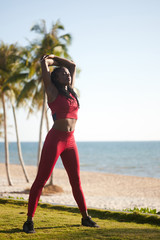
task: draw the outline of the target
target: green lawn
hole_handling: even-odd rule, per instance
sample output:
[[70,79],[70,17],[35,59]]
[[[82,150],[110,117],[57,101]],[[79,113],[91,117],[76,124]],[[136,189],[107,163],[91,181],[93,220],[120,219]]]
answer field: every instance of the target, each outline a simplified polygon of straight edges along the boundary
[[42,239],[46,240],[51,239],[55,240],[56,239],[72,240],[79,239],[83,240],[88,239],[111,239],[109,240],[121,239],[125,240],[126,239],[133,240],[138,239],[147,240],[145,239],[160,240],[160,219],[157,215],[153,215],[136,213],[132,213],[116,212],[92,209],[89,209],[89,213],[96,222],[100,225],[99,229],[90,228],[81,226],[81,217],[77,208],[66,207],[62,206],[55,206],[47,204],[39,204],[38,208],[37,208],[34,220],[36,233],[34,234],[29,234],[23,233],[22,228],[23,223],[26,219],[27,206],[27,202],[18,200],[0,199],[0,240],[9,239],[15,239],[13,240],[22,239]]

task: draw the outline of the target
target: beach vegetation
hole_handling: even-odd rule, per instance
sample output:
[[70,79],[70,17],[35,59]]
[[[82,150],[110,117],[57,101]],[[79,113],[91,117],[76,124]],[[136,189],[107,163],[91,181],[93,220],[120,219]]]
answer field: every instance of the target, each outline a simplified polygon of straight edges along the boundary
[[1,214],[0,223],[1,228],[0,231],[0,239],[32,239],[36,240],[43,239],[61,239],[65,240],[78,239],[90,240],[95,239],[124,240],[125,239],[131,240],[142,239],[151,239],[158,240],[160,237],[160,219],[157,215],[151,216],[150,214],[136,213],[119,212],[94,209],[88,209],[89,213],[96,222],[100,225],[100,229],[94,228],[90,228],[81,226],[81,217],[78,208],[74,207],[57,206],[48,204],[39,203],[36,214],[34,218],[35,228],[36,233],[28,235],[22,231],[22,227],[24,222],[24,217],[27,212],[27,202],[25,201],[9,199],[0,199],[0,210]]
[[148,208],[141,208],[135,207],[132,209],[125,209],[122,211],[133,212],[139,212],[144,213],[157,214],[157,210],[155,209],[151,209],[147,207]]
[[3,109],[1,116],[1,127],[3,122],[4,135],[5,155],[5,161],[8,184],[13,185],[10,175],[9,160],[9,152],[8,135],[7,114],[7,107],[11,105],[12,108],[14,119],[16,133],[19,158],[25,177],[28,183],[30,181],[29,180],[24,164],[21,151],[21,147],[20,145],[17,124],[15,108],[16,102],[16,98],[19,93],[21,90],[21,86],[22,85],[18,84],[18,80],[24,79],[26,77],[26,73],[23,71],[24,67],[22,59],[22,48],[18,46],[15,44],[8,45],[1,41],[0,46],[0,53],[1,51],[0,60],[0,96],[2,105],[1,103],[0,107]]

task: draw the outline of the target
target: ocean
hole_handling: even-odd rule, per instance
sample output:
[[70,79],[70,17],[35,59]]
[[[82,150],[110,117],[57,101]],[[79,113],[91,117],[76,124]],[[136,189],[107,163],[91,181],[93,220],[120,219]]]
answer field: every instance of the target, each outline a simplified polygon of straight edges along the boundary
[[[149,177],[160,178],[160,141],[146,141],[138,142],[77,142],[78,150],[79,150],[80,162],[81,171],[87,171],[98,172],[119,174],[126,175],[134,176]],[[37,165],[37,158],[38,142],[22,142],[21,144],[24,163],[27,165]],[[19,164],[16,141],[9,143],[10,159],[10,164]],[[2,141],[0,144],[0,163],[5,163],[4,150],[4,144]],[[61,160],[59,158],[56,164],[56,168],[63,168]]]

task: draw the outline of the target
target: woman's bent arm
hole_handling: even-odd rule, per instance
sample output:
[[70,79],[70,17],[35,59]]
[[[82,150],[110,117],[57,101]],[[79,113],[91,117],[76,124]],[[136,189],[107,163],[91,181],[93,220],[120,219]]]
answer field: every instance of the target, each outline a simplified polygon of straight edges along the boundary
[[76,64],[74,62],[67,59],[56,56],[52,54],[48,56],[48,60],[51,59],[49,60],[53,60],[53,64],[54,66],[56,62],[59,66],[61,66],[66,67],[69,71],[71,76],[72,82],[71,81],[71,86],[74,87],[75,80],[76,70]]
[[[53,101],[56,97],[58,93],[58,91],[54,85],[51,81],[50,71],[49,70],[49,66],[52,66],[54,62],[54,60],[50,59],[48,59],[48,55],[47,57],[46,55],[42,57],[40,61],[41,62],[42,76],[43,80],[46,93],[48,98],[48,102]],[[57,64],[55,61],[55,65]]]

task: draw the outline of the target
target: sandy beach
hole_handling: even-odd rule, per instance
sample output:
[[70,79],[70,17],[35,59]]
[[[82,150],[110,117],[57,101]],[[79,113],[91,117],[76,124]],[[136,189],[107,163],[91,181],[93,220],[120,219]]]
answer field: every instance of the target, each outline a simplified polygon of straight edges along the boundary
[[[129,176],[93,172],[89,172],[81,171],[81,179],[82,185],[86,200],[88,208],[97,208],[113,210],[122,210],[127,208],[142,207],[148,207],[152,209],[156,208],[160,212],[160,179],[152,178]],[[31,183],[26,183],[22,170],[21,165],[10,165],[11,178],[14,185],[12,186],[8,186],[6,174],[5,165],[0,162],[0,197],[6,197],[10,196],[15,197],[22,197],[27,200],[29,195],[24,193],[24,190],[30,187],[32,184],[36,175],[37,168],[34,166],[25,166]],[[63,192],[54,194],[47,196],[41,196],[42,202],[55,204],[60,205],[77,206],[73,197],[67,174],[64,169],[58,169],[54,168],[54,184],[60,186],[63,190]]]

